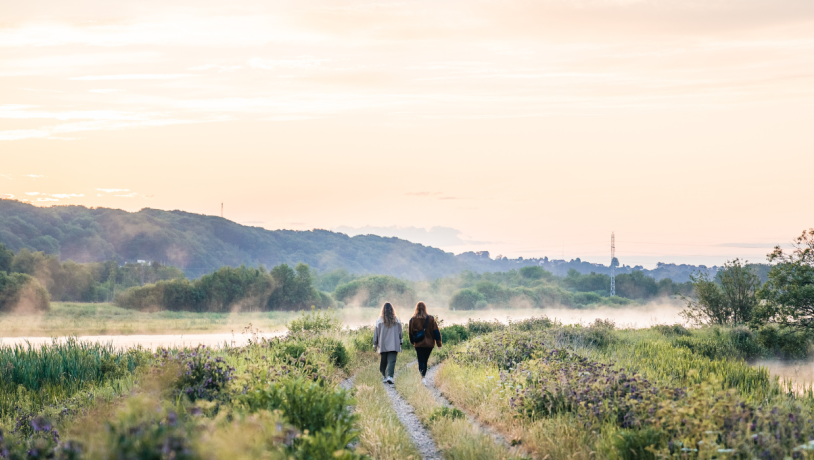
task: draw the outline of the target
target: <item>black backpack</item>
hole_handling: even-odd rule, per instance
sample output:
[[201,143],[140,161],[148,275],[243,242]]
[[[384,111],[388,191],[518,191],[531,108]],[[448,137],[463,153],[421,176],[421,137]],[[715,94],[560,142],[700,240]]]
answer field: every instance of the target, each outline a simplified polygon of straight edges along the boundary
[[[428,323],[428,321],[431,316],[429,315],[425,318],[425,322],[423,330],[419,331],[414,334],[410,334],[410,342],[413,344],[423,341],[426,335],[426,330]],[[413,319],[414,318],[410,318],[410,325]]]

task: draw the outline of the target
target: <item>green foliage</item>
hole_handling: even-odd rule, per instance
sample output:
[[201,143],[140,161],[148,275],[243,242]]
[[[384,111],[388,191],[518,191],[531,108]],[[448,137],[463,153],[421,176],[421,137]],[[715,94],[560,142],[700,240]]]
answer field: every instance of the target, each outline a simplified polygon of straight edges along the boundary
[[191,423],[186,422],[173,411],[160,408],[158,412],[147,404],[137,406],[131,403],[130,407],[119,415],[118,419],[107,423],[108,436],[107,447],[107,458],[117,458],[123,460],[193,460],[199,458],[193,447]]
[[664,446],[666,439],[665,433],[658,429],[650,428],[646,428],[641,430],[632,430],[626,429],[620,430],[614,433],[613,446],[621,459],[628,460],[656,460],[655,451]]
[[319,332],[337,330],[341,329],[342,325],[341,321],[333,310],[317,310],[312,307],[311,313],[302,313],[299,317],[294,319],[286,325],[290,332],[300,332],[304,331],[315,332]]
[[690,330],[680,324],[667,325],[665,324],[660,324],[651,327],[651,329],[655,330],[662,334],[666,336],[686,336],[691,334]]
[[224,398],[224,392],[232,379],[235,368],[228,365],[222,357],[212,357],[211,352],[202,346],[188,352],[182,351],[175,355],[166,350],[158,350],[164,362],[176,361],[180,365],[181,373],[175,384],[176,394],[184,395],[193,402],[200,399],[211,401]]
[[235,268],[225,266],[210,274],[193,281],[182,279],[167,281],[160,281],[154,284],[131,288],[117,295],[116,302],[120,307],[146,311],[158,309],[162,310],[210,312],[257,311],[303,309],[315,305],[323,306],[326,302],[311,284],[310,270],[303,264],[298,265],[295,270],[284,264],[273,268],[270,273],[261,268],[253,268],[242,266]]
[[806,331],[802,331],[795,328],[785,327],[774,324],[768,324],[760,327],[757,331],[756,338],[758,343],[767,351],[767,355],[790,359],[801,359],[807,357],[811,342],[811,337]]
[[257,389],[241,396],[240,403],[250,411],[254,412],[260,410],[281,410],[287,421],[301,430],[307,430],[311,433],[317,433],[328,427],[340,427],[346,431],[353,431],[353,425],[355,418],[347,408],[353,404],[350,394],[346,391],[340,389],[335,391],[318,382],[308,381],[301,378],[295,378],[274,384],[264,389]]
[[429,417],[429,422],[431,423],[442,418],[447,418],[453,420],[466,418],[465,414],[460,410],[454,407],[444,406],[439,407],[435,408]]
[[8,274],[4,271],[0,271],[0,312],[10,311],[33,312],[40,312],[49,310],[50,306],[50,297],[47,291],[38,283],[36,279],[28,275],[20,273],[14,273]]
[[647,299],[655,297],[658,293],[658,285],[654,278],[647,276],[641,271],[637,270],[629,274],[621,274],[616,276],[616,291],[618,296],[633,299]]
[[374,333],[372,328],[369,326],[363,326],[351,332],[352,334],[351,342],[354,349],[361,352],[370,351],[375,351],[373,344],[373,337]]
[[469,310],[482,309],[487,306],[486,297],[475,289],[462,289],[453,295],[449,302],[450,308],[457,310]]
[[469,339],[469,331],[466,326],[458,325],[451,325],[440,329],[443,345],[452,346]]
[[321,272],[343,269],[353,273],[380,273],[415,280],[447,276],[460,272],[465,266],[451,253],[403,240],[369,235],[350,236],[324,230],[300,231],[283,230],[273,231],[241,225],[222,218],[179,211],[168,211],[146,208],[134,213],[101,207],[65,206],[39,207],[12,200],[0,200],[0,241],[16,252],[23,248],[60,256],[60,260],[72,260],[78,263],[99,262],[113,260],[133,262],[137,260],[158,261],[181,268],[189,278],[196,278],[224,266],[261,266],[272,267],[283,264],[305,263]]
[[772,267],[768,274],[768,280],[759,293],[759,298],[764,302],[758,309],[757,317],[760,322],[776,322],[784,326],[793,327],[809,331],[814,331],[814,229],[810,229],[797,238],[794,244],[795,248],[791,253],[785,253],[778,246],[769,256],[769,262],[779,262]]
[[688,301],[687,309],[681,313],[690,321],[696,324],[745,324],[752,320],[753,311],[757,304],[757,292],[760,287],[760,280],[749,265],[743,263],[738,259],[725,263],[723,268],[718,273],[714,282],[705,274],[691,277],[692,282],[697,299]]
[[14,257],[14,252],[7,248],[4,244],[0,243],[0,271],[9,272],[11,271],[12,262]]
[[403,280],[389,276],[381,275],[372,275],[357,279],[337,287],[333,294],[336,300],[365,307],[381,307],[384,302],[389,302],[409,308],[416,304],[416,294],[412,287]]

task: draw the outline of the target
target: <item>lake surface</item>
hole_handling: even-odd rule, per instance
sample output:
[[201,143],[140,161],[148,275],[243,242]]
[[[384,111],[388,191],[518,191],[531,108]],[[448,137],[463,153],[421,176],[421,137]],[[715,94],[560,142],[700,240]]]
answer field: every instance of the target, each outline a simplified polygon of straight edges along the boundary
[[[239,346],[246,345],[253,336],[242,333],[200,333],[202,334],[150,335],[113,335],[77,336],[78,340],[88,342],[110,343],[117,348],[128,348],[138,345],[153,350],[160,347],[195,347],[199,345],[205,345],[211,347],[217,347],[226,345],[233,346]],[[35,345],[50,344],[54,339],[50,337],[9,337],[0,339],[0,346],[5,346],[28,343]],[[257,337],[268,338],[282,336],[286,332],[259,333]],[[64,338],[59,338],[58,341],[64,341]]]

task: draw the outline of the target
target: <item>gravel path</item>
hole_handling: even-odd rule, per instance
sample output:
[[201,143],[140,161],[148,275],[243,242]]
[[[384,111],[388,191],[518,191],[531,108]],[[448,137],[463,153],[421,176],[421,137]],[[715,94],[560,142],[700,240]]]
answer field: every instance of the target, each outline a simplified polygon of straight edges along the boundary
[[[396,391],[392,384],[383,384],[399,419],[402,424],[421,454],[424,460],[442,460],[443,458],[437,448],[430,434],[421,423],[417,416],[415,415],[414,410]],[[399,373],[413,364],[415,360],[400,370]]]
[[[435,386],[435,376],[440,367],[438,364],[428,369],[426,376],[427,388],[436,400],[444,406],[454,407]],[[464,411],[469,422],[483,433],[492,438],[497,442],[511,449],[511,444],[501,434],[489,427],[481,424],[472,416],[468,413]]]

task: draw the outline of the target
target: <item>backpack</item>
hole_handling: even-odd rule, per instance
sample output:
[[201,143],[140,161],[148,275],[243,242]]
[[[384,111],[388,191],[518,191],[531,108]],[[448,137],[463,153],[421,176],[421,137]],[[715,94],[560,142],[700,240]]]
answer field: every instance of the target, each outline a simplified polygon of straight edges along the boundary
[[[423,329],[423,330],[419,331],[414,334],[410,334],[410,342],[413,344],[423,341],[426,336],[426,330],[428,323],[428,321],[431,316],[427,315]],[[413,318],[411,318],[410,323],[411,323]]]

